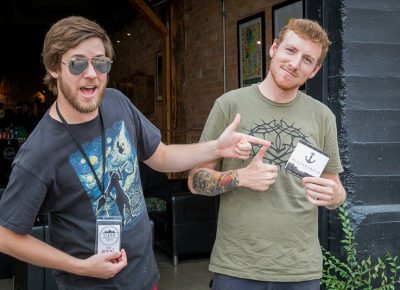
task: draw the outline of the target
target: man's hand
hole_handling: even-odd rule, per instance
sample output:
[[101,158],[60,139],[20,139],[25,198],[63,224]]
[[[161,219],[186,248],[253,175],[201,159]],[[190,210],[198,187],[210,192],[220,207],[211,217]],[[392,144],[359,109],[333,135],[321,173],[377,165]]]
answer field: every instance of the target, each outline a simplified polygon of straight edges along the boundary
[[346,197],[346,193],[343,187],[337,174],[325,174],[320,177],[303,177],[303,183],[305,187],[308,201],[313,204],[317,206],[323,206],[329,209],[334,209],[338,207],[345,201]]
[[240,123],[240,114],[237,114],[234,120],[224,131],[220,136],[217,141],[218,145],[218,150],[221,157],[228,158],[238,158],[244,160],[248,159],[252,150],[252,145],[250,144],[255,144],[270,147],[271,143],[263,139],[236,132],[236,130]]
[[114,277],[118,273],[125,267],[127,266],[127,258],[125,250],[121,248],[121,251],[104,254],[97,254],[90,257],[84,260],[83,259],[82,271],[78,274],[82,275],[104,279],[108,279]]
[[237,172],[239,182],[238,187],[246,187],[256,191],[264,191],[268,189],[275,181],[278,175],[278,166],[274,165],[263,163],[263,158],[269,146],[263,145],[251,162],[246,168],[238,169]]

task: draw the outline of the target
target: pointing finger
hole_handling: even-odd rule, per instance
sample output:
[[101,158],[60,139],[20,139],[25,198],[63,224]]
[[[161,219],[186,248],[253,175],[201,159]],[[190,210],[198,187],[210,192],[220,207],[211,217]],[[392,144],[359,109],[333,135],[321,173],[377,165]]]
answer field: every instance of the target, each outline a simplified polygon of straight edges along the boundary
[[271,145],[271,143],[269,141],[256,137],[248,135],[244,135],[241,140],[241,143],[249,142],[250,143],[265,146],[270,147]]

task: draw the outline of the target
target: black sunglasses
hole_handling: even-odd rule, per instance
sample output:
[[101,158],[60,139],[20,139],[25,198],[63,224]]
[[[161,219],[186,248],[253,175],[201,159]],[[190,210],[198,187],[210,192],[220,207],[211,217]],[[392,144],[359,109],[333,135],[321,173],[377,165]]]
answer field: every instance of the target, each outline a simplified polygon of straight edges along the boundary
[[96,71],[102,73],[106,74],[107,73],[111,70],[111,66],[113,62],[109,58],[105,57],[95,57],[91,59],[83,58],[75,58],[71,59],[68,63],[65,63],[61,61],[62,64],[67,65],[69,70],[71,74],[75,75],[79,75],[84,72],[87,68],[90,60]]

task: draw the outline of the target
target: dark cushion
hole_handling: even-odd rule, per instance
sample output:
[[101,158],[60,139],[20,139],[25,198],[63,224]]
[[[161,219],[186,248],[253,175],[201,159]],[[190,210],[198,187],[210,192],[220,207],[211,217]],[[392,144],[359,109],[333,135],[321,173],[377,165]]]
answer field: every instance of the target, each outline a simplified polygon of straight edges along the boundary
[[158,212],[149,212],[150,218],[154,221],[155,239],[155,245],[173,254],[192,254],[207,253],[211,251],[215,239],[219,201],[219,197],[211,197],[194,194],[187,192],[185,193],[172,193],[170,197],[165,199],[166,203],[166,211]]

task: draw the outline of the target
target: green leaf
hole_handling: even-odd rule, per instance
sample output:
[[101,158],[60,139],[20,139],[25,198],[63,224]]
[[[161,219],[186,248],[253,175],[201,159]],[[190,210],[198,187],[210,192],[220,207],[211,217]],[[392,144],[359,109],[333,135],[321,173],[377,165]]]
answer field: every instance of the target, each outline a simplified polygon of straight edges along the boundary
[[[340,242],[345,253],[345,260],[341,261],[333,255],[327,250],[321,247],[323,255],[323,276],[320,283],[327,289],[336,290],[373,290],[372,283],[381,285],[380,290],[389,289],[396,289],[395,285],[400,285],[400,280],[397,273],[400,272],[400,267],[397,256],[394,257],[387,253],[384,258],[377,257],[377,262],[373,264],[371,257],[363,260],[357,259],[357,251],[356,249],[357,243],[354,242],[354,236],[348,212],[346,208],[348,204],[344,203],[338,210],[338,216],[341,224],[344,237]],[[386,265],[384,261],[388,262]]]

